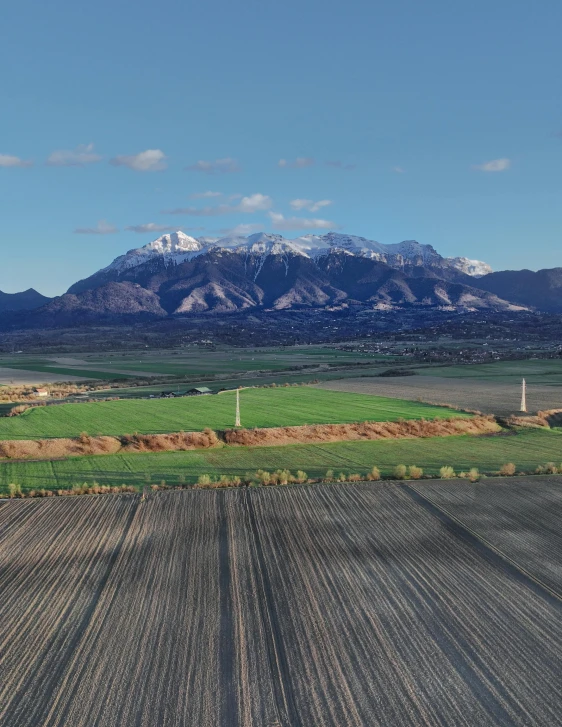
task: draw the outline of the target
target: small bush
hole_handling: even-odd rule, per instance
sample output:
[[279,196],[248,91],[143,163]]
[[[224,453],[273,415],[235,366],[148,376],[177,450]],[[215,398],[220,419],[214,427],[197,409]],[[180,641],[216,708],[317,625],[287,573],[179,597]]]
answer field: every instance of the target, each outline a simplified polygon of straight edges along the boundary
[[362,478],[360,474],[357,474],[353,473],[355,474],[350,474],[348,477],[348,481],[351,482],[357,482],[362,480]]
[[9,496],[10,498],[23,497],[23,494],[21,489],[21,485],[14,483],[10,483],[8,486]]
[[373,467],[369,473],[367,474],[366,479],[372,481],[377,481],[381,479],[381,474],[379,468],[375,466],[373,466]]
[[201,487],[206,487],[210,486],[212,482],[212,478],[207,474],[203,474],[198,477],[198,479],[197,484]]
[[468,473],[468,479],[472,482],[477,482],[480,478],[480,474],[478,469],[476,468],[471,468]]
[[538,474],[557,474],[559,471],[556,465],[552,462],[545,463],[547,464],[537,466],[535,472]]
[[329,482],[333,480],[334,478],[334,471],[330,469],[328,469],[324,477],[325,482]]
[[414,465],[413,465],[409,467],[408,473],[408,477],[411,479],[420,479],[423,475],[423,469]]
[[295,480],[298,484],[302,484],[306,482],[308,478],[307,473],[303,471],[299,470],[298,469]]
[[406,466],[401,464],[402,465],[397,465],[394,469],[393,474],[394,478],[402,480],[406,478],[407,470]]
[[440,468],[439,474],[442,479],[450,479],[455,477],[455,472],[453,467],[449,466],[444,466]]
[[275,477],[277,481],[277,484],[284,485],[288,485],[292,478],[291,474],[289,470],[276,470]]
[[516,473],[516,468],[515,464],[511,463],[507,463],[503,465],[502,466],[499,471],[499,474],[505,476],[512,476]]
[[268,472],[260,469],[256,473],[256,478],[261,485],[267,485],[272,484],[272,475]]
[[345,473],[341,472],[338,477],[337,480],[337,481],[341,482],[345,482],[347,481],[347,477]]

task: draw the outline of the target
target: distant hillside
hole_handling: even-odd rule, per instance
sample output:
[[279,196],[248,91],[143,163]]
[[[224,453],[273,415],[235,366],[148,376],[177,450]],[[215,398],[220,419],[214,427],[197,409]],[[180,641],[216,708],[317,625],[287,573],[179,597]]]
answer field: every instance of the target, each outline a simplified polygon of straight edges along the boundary
[[35,290],[31,288],[25,291],[13,294],[10,294],[0,291],[0,312],[11,311],[31,310],[36,309],[48,303],[51,299],[42,295]]
[[529,270],[513,271],[504,271],[491,273],[482,277],[478,281],[478,287],[493,293],[500,297],[527,307],[532,307],[545,312],[562,312],[562,268],[540,270],[535,272]]

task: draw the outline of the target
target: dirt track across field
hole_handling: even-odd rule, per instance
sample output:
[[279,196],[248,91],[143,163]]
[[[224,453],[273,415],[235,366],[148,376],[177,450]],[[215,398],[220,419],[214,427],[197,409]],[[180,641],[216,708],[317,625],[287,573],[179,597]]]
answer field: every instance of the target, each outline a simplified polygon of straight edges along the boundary
[[[424,482],[415,485],[421,496],[393,483],[154,493],[143,502],[138,495],[23,500],[0,503],[0,598],[3,614],[0,624],[0,727],[153,727],[418,727],[423,724],[492,727],[562,726],[562,602],[523,572],[423,501]],[[545,542],[554,537],[547,528],[549,519],[528,521]],[[520,517],[525,499],[523,489],[517,508]],[[549,500],[562,500],[551,486]],[[511,555],[519,559],[525,540]],[[530,508],[541,504],[531,492]]]
[[[418,400],[438,404],[448,404],[489,414],[506,415],[518,412],[521,400],[521,386],[503,382],[499,383],[469,379],[414,375],[401,377],[362,377],[330,381],[317,385],[318,388],[355,393],[362,393],[411,400]],[[527,386],[527,403],[529,412],[562,408],[562,387],[552,386],[538,386],[533,384]]]

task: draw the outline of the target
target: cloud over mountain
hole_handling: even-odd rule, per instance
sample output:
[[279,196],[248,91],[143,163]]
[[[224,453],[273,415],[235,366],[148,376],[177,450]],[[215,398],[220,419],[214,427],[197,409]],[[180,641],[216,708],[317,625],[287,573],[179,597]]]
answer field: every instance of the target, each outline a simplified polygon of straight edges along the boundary
[[144,172],[161,171],[165,169],[167,165],[165,161],[167,156],[159,149],[150,149],[134,155],[123,155],[117,156],[110,160],[110,163],[115,166],[125,166],[135,171]]
[[0,168],[19,167],[29,167],[33,165],[33,162],[29,160],[24,160],[17,156],[4,154],[0,154]]
[[52,152],[45,163],[49,166],[82,166],[101,161],[102,157],[98,154],[94,152],[94,145],[91,143],[87,145],[79,145],[73,150],[57,150]]
[[90,228],[76,228],[74,231],[75,234],[100,235],[113,234],[118,232],[118,229],[113,225],[104,220],[100,220],[96,227]]
[[473,169],[480,171],[487,172],[501,172],[506,170],[510,168],[511,164],[511,160],[507,158],[501,158],[499,159],[491,160],[477,165],[473,165]]
[[193,164],[185,167],[185,170],[190,171],[195,171],[208,174],[225,173],[232,173],[241,171],[236,159],[228,157],[226,158],[219,159],[212,161],[204,160],[200,160]]

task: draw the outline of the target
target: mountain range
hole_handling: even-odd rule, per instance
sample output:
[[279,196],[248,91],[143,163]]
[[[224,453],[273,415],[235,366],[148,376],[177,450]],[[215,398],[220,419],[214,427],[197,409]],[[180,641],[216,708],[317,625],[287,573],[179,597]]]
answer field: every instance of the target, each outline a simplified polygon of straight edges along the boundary
[[240,311],[321,308],[335,310],[353,307],[365,310],[393,310],[406,308],[469,311],[481,310],[510,311],[533,309],[562,313],[562,268],[533,272],[528,270],[495,272],[486,263],[461,257],[444,258],[430,245],[411,240],[387,246],[365,238],[330,232],[324,235],[307,235],[289,240],[279,235],[262,233],[221,238],[193,238],[179,231],[162,236],[141,248],[131,250],[91,276],[72,285],[66,294],[49,300],[32,290],[12,295],[0,294],[0,311],[5,324],[11,327],[62,326],[102,322],[126,322],[203,314],[221,314]]

